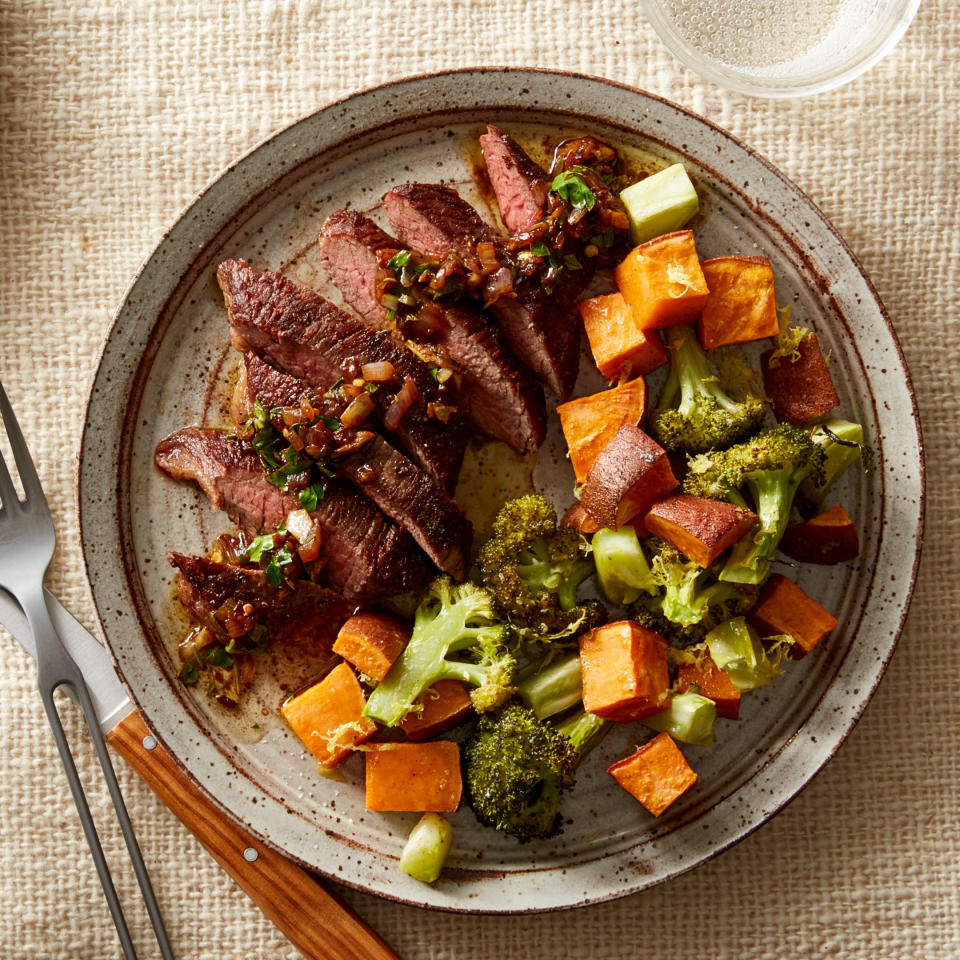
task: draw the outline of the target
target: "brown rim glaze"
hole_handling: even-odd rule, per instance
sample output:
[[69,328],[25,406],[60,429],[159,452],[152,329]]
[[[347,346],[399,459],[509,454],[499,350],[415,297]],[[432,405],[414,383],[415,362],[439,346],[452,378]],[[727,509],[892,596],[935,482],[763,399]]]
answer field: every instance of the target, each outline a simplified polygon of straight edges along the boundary
[[[255,804],[271,800],[275,814],[305,820],[303,813],[277,793],[274,784],[256,785],[246,803],[230,790],[246,776],[243,756],[220,741],[204,743],[205,717],[188,699],[179,718],[151,716],[151,704],[144,710],[156,732],[184,769],[212,792],[217,803],[262,838],[310,867],[358,888],[403,901],[468,912],[515,912],[574,906],[630,893],[685,871],[743,838],[785,805],[835,751],[859,717],[893,653],[912,593],[921,548],[924,505],[923,447],[915,400],[900,347],[880,298],[840,236],[810,200],[761,157],[715,125],[667,101],[611,81],[549,70],[467,69],[395,81],[340,100],[263,141],[214,180],[166,232],[129,287],[104,346],[88,405],[77,488],[84,554],[98,612],[122,681],[143,710],[154,684],[172,685],[169,659],[149,640],[156,629],[136,565],[128,499],[141,399],[168,322],[199,275],[250,213],[316,162],[308,152],[295,162],[283,153],[283,145],[321,118],[394,92],[410,95],[441,80],[450,89],[466,77],[477,77],[476,87],[438,105],[435,117],[504,112],[600,125],[689,157],[727,200],[739,202],[785,246],[803,277],[814,284],[832,316],[847,325],[846,312],[809,245],[781,224],[782,210],[766,208],[768,188],[754,202],[721,171],[658,130],[666,118],[685,127],[689,139],[711,137],[730,147],[738,164],[772,177],[781,192],[809,217],[807,225],[843,259],[841,275],[865,288],[873,323],[879,321],[895,357],[890,364],[901,375],[913,422],[912,450],[919,455],[911,524],[913,549],[908,582],[897,592],[898,617],[889,619],[889,637],[877,642],[877,659],[861,675],[865,685],[844,702],[842,723],[829,731],[829,748],[820,748],[811,770],[796,762],[798,739],[824,709],[854,647],[850,642],[820,678],[822,690],[801,717],[790,713],[782,736],[760,763],[743,760],[724,781],[714,783],[711,805],[687,805],[673,818],[595,856],[482,870],[458,866],[449,876],[460,894],[431,896],[420,887],[409,888],[368,860],[392,861],[398,850],[375,848],[344,829],[329,830],[339,851],[354,850],[344,858],[360,875],[345,873],[343,855],[334,869],[337,850],[326,849],[327,859],[302,854]],[[583,91],[601,83],[618,102],[656,105],[662,116],[641,129],[623,120],[574,109],[561,101],[523,103],[532,90],[549,99],[556,81]],[[730,807],[732,825],[685,859],[660,856],[659,867],[651,866],[644,851],[698,821],[714,822],[720,806]],[[199,210],[230,177],[235,182],[248,164],[260,163],[266,154],[276,160],[275,172],[250,176],[260,187],[240,192],[242,204],[215,226],[196,222]],[[764,773],[782,765],[793,778],[789,787],[776,789],[772,804],[733,815],[734,801],[748,783],[757,789]],[[381,110],[325,149],[330,154],[376,131],[385,138],[414,121],[381,103]],[[581,895],[556,893],[566,877],[593,864],[600,865]],[[869,571],[862,603],[844,626],[860,626],[873,599],[877,563]],[[178,268],[176,246],[192,233],[205,238],[202,247],[183,268]],[[858,370],[869,384],[869,361],[862,356],[852,329],[844,330]],[[882,463],[877,500],[881,529],[885,521],[888,499],[886,468]],[[88,464],[113,454],[119,470],[112,480]],[[539,891],[536,902],[517,903],[516,882]],[[109,543],[119,537],[121,557],[105,563]],[[120,635],[122,625],[132,626],[137,619],[139,639],[132,641]],[[111,407],[106,395],[118,401],[110,427],[104,413]],[[882,416],[870,390],[873,421],[879,424]],[[207,762],[218,769],[214,778],[202,768]],[[151,302],[151,313],[137,312]]]

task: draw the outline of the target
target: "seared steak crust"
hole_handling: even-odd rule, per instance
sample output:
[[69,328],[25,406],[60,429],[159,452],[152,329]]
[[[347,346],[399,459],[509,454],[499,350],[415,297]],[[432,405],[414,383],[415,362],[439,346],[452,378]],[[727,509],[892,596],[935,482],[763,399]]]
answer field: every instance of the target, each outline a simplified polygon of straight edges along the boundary
[[[374,503],[393,521],[412,536],[427,555],[440,569],[459,579],[465,576],[472,537],[471,524],[438,483],[380,437],[375,435],[360,451],[338,460],[340,475],[354,485],[355,489]],[[234,413],[238,420],[246,419],[256,398],[266,407],[296,406],[302,397],[312,391],[309,385],[275,369],[252,353],[244,360],[233,403]]]
[[491,185],[496,196],[502,221],[511,234],[521,232],[543,217],[550,184],[547,173],[527,155],[513,139],[494,126],[488,125],[486,134],[479,138]]
[[[542,393],[518,360],[510,351],[501,330],[469,307],[437,303],[444,313],[445,327],[436,338],[462,372],[460,400],[475,427],[485,434],[504,441],[522,454],[532,452],[542,443],[546,428],[546,411]],[[384,327],[388,324],[386,311],[376,298],[378,250],[400,248],[401,244],[367,218],[351,211],[338,211],[325,222],[319,240],[327,273],[349,304],[369,322]],[[422,249],[405,236],[404,243],[418,250]]]
[[286,586],[274,587],[268,582],[263,571],[220,563],[204,557],[193,557],[171,552],[167,558],[180,572],[178,591],[180,602],[195,619],[225,638],[226,634],[214,614],[226,603],[250,604],[254,609],[252,620],[266,628],[270,641],[322,640],[322,646],[330,648],[337,632],[352,612],[352,605],[335,592],[312,582],[301,580],[293,590]]
[[[407,412],[393,434],[397,441],[427,472],[434,476],[449,492],[454,489],[468,435],[459,418],[445,424],[426,416],[425,401],[441,401],[437,385],[422,362],[398,345],[387,333],[371,329],[307,288],[297,285],[280,274],[258,270],[239,260],[227,260],[218,268],[218,280],[225,296],[235,346],[252,350],[285,371],[316,386],[327,388],[343,374],[344,368],[353,363],[389,361],[403,378],[409,377],[416,385],[420,398]],[[393,400],[382,390],[375,396],[378,416],[382,418]]]
[[[515,297],[504,296],[496,300],[491,308],[514,354],[528,366],[537,379],[563,400],[570,396],[577,377],[580,347],[579,326],[572,312],[573,304],[582,287],[581,281],[568,279],[562,273],[552,298],[536,281],[526,280],[518,284]],[[484,240],[502,244],[503,240],[453,189],[437,184],[406,184],[391,189],[384,198],[384,206],[391,226],[405,244],[428,254],[440,256],[453,252],[466,259],[476,258],[476,243]],[[563,294],[575,282],[578,287],[572,298]]]
[[[373,504],[346,485],[333,483],[311,514],[319,523],[323,539],[322,556],[328,561],[323,572],[331,585],[348,597],[385,598],[423,585],[429,576],[429,565],[409,535],[386,520]],[[159,444],[154,455],[157,467],[175,479],[194,479],[207,495],[214,509],[221,509],[249,535],[277,529],[291,510],[300,508],[296,495],[281,491],[269,482],[256,454],[248,447],[227,440],[224,431],[195,427],[176,432]]]
[[399,234],[405,244],[416,250],[438,256],[451,252],[468,261],[476,257],[476,244],[485,240],[501,244],[503,239],[500,233],[480,217],[477,211],[454,190],[441,184],[408,183],[392,188],[384,197],[384,208],[392,228]]

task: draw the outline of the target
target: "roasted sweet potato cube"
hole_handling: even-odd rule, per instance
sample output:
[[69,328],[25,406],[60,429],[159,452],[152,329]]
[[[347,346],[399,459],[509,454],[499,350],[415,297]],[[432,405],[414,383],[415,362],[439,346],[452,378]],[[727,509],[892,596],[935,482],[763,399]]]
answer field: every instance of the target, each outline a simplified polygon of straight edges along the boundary
[[697,777],[672,738],[665,732],[654,737],[630,756],[612,765],[607,772],[612,775],[623,788],[633,796],[654,816],[658,817],[680,796],[696,782]]
[[773,350],[764,352],[761,357],[764,386],[779,419],[797,425],[824,415],[839,405],[839,398],[833,383],[816,334],[810,332],[797,343],[798,357],[773,357]]
[[710,292],[698,323],[700,341],[706,349],[732,344],[738,344],[776,336],[779,330],[774,291],[774,276],[769,259],[765,257],[725,256],[702,261],[701,267]]
[[753,512],[728,502],[703,498],[686,494],[675,494],[654,504],[644,515],[644,524],[649,533],[671,543],[696,564],[706,568],[727,548],[739,540],[758,523],[758,517]]
[[859,554],[859,540],[856,528],[842,506],[838,505],[831,509],[803,522],[788,526],[779,548],[783,553],[801,562],[825,565],[830,565],[856,558]]
[[323,767],[336,766],[351,753],[354,747],[368,739],[377,731],[377,725],[362,713],[366,703],[363,690],[352,668],[346,663],[340,663],[321,681],[288,701],[281,708],[282,715],[306,747]]
[[757,604],[748,615],[748,619],[762,636],[789,635],[794,639],[793,656],[799,658],[805,656],[828,634],[838,625],[838,620],[793,582],[779,574],[772,574],[765,583]]
[[641,626],[634,621],[619,621],[596,628],[581,636],[579,643],[582,674],[583,703],[586,710],[607,719],[624,722],[643,718],[666,708],[670,700],[666,641],[656,633]]
[[709,292],[697,255],[692,231],[686,230],[663,235],[634,248],[614,271],[616,282],[630,308],[637,326],[642,330],[651,330],[677,324],[689,323],[696,319],[706,303]]
[[410,638],[410,630],[404,624],[385,614],[362,612],[353,616],[341,627],[333,647],[333,652],[341,656],[365,675],[377,681],[383,680]]
[[439,680],[431,687],[415,702],[423,708],[421,712],[411,712],[401,721],[400,726],[411,740],[417,741],[424,740],[450,729],[465,721],[473,714],[473,704],[466,687],[459,681],[453,679]]
[[640,378],[624,383],[616,388],[566,402],[557,406],[557,412],[568,447],[571,461],[578,483],[584,480],[597,457],[622,426],[638,424],[644,417],[647,391],[644,379]]
[[653,503],[669,494],[678,484],[665,451],[637,426],[628,425],[621,428],[596,459],[581,490],[581,503],[600,526],[617,529],[648,509]]
[[716,705],[717,715],[725,718],[738,719],[741,692],[731,681],[727,673],[718,667],[709,656],[704,656],[698,663],[681,663],[678,668],[676,687],[677,693],[684,693],[693,688],[703,696],[713,700]]
[[667,362],[666,350],[656,332],[640,329],[634,319],[633,314],[620,292],[579,302],[577,306],[581,316],[595,362],[602,375],[611,381],[623,376],[636,377],[651,371]]
[[601,529],[600,525],[594,520],[586,509],[581,503],[577,502],[566,511],[561,519],[561,526],[574,528],[586,534],[593,534]]
[[454,812],[459,807],[462,790],[461,770],[458,744],[450,741],[433,741],[424,743],[388,743],[376,744],[366,751],[366,808],[377,811]]

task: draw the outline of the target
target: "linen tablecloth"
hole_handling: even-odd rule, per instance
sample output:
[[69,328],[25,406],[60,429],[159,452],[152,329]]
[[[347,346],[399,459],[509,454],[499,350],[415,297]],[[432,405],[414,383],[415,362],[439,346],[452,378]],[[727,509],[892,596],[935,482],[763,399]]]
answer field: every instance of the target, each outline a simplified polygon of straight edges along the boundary
[[[181,209],[221,168],[271,132],[333,99],[378,82],[425,71],[472,65],[546,66],[594,74],[642,87],[699,112],[755,147],[805,190],[840,230],[871,276],[891,315],[912,372],[926,435],[928,498],[926,547],[915,600],[898,652],[866,715],[833,761],[781,815],[731,851],[672,882],[626,899],[573,912],[508,918],[443,915],[344,890],[343,894],[407,960],[562,958],[833,958],[953,960],[960,955],[960,771],[957,736],[960,725],[960,552],[958,284],[958,80],[960,4],[927,0],[906,38],[876,69],[841,90],[797,101],[765,101],[734,95],[697,79],[661,47],[636,2],[557,0],[465,0],[196,3],[155,0],[58,3],[2,1],[0,12],[0,377],[21,417],[58,522],[59,546],[48,583],[89,627],[95,620],[83,574],[73,484],[85,398],[110,318],[137,266]],[[34,669],[26,655],[3,634],[0,673],[0,957],[95,959],[120,956],[117,943],[34,687]],[[297,954],[122,761],[118,770],[179,957],[289,958]],[[124,864],[123,848],[112,833],[104,837],[113,863]],[[139,920],[134,933],[151,957],[149,929]],[[132,900],[136,887],[123,870],[122,893]],[[92,775],[90,750],[81,751],[81,768]],[[107,813],[103,790],[96,790],[96,810]]]

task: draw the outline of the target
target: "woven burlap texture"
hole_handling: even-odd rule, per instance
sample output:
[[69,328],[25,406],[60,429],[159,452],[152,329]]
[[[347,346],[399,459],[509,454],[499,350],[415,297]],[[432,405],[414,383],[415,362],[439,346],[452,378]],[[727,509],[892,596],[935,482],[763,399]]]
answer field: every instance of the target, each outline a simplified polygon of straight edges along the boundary
[[[0,2],[0,258],[0,376],[28,433],[58,523],[59,545],[49,585],[90,627],[94,622],[79,550],[73,480],[85,399],[103,338],[128,281],[182,206],[224,166],[272,131],[331,100],[380,81],[424,71],[478,64],[555,67],[595,74],[649,89],[703,114],[754,146],[801,186],[837,226],[872,277],[892,316],[913,374],[927,441],[928,514],[925,556],[913,609],[897,655],[863,720],[825,771],[778,817],[739,846],[676,881],[623,900],[570,913],[492,919],[431,913],[346,890],[342,894],[408,960],[552,957],[624,960],[631,958],[832,958],[952,960],[960,955],[958,710],[960,523],[956,319],[960,224],[957,209],[959,6],[928,0],[900,46],[871,73],[839,91],[797,101],[760,101],[726,93],[686,72],[660,45],[636,3],[508,0],[392,3],[385,0],[284,3],[67,2]],[[120,951],[34,689],[34,668],[25,654],[3,633],[0,675],[0,903],[0,956],[11,959],[119,957]],[[180,958],[291,958],[298,955],[156,798],[120,763],[120,776]],[[146,957],[154,955],[146,921],[138,916],[133,929]],[[125,859],[112,831],[104,839],[119,870]],[[133,903],[136,885],[121,868],[121,893]],[[93,790],[99,815],[107,810],[102,790]],[[80,767],[91,776],[90,751],[83,749]]]

